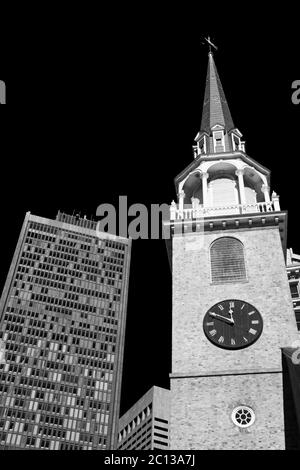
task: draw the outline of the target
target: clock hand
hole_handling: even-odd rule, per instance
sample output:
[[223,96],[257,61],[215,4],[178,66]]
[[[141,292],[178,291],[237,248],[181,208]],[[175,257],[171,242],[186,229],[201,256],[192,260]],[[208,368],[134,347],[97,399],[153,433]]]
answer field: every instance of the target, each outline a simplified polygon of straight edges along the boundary
[[234,320],[231,318],[225,317],[220,315],[213,312],[209,312],[210,315],[214,317],[220,318],[232,324],[234,324]]

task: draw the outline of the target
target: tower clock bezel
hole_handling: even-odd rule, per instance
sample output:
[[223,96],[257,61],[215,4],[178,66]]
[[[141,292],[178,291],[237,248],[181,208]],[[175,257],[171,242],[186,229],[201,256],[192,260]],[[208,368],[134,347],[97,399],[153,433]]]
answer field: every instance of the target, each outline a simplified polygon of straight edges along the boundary
[[[212,344],[223,349],[230,350],[237,350],[244,349],[254,344],[261,336],[263,329],[263,319],[258,309],[248,302],[240,299],[226,299],[218,302],[211,307],[205,314],[203,318],[203,330],[206,337]],[[233,310],[238,306],[238,310]]]

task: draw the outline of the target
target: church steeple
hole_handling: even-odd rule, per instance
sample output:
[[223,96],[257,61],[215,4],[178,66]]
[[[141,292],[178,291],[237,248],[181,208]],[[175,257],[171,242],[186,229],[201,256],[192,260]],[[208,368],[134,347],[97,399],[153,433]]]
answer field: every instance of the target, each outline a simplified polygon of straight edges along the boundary
[[220,78],[217,71],[212,52],[210,50],[209,55],[205,93],[204,97],[202,117],[200,129],[195,139],[197,144],[194,148],[195,158],[200,154],[206,154],[228,152],[245,150],[244,144],[241,140],[242,135],[239,130],[235,128],[227,100],[226,99]]
[[200,132],[205,132],[210,133],[210,130],[216,125],[222,125],[227,132],[233,129],[234,125],[229,108],[221,82],[214,61],[212,51],[209,54],[209,60],[207,72],[206,85],[203,107],[202,121],[201,123]]
[[171,203],[170,220],[164,224],[173,237],[169,242],[172,271],[172,367],[170,377],[171,402],[170,449],[290,449],[293,444],[289,439],[290,423],[286,411],[285,379],[282,355],[297,350],[288,346],[297,344],[298,333],[284,258],[286,251],[287,213],[280,210],[279,197],[274,191],[270,196],[270,171],[246,154],[240,132],[235,128],[211,52],[212,43],[209,36],[206,40],[210,47],[208,69],[201,127],[196,138],[195,159],[174,179],[178,200]]

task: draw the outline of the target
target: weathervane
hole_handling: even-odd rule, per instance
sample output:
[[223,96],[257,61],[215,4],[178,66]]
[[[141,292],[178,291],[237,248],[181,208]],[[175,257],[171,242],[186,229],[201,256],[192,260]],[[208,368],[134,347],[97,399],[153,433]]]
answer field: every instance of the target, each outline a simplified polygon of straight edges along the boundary
[[[209,46],[209,53],[211,53],[212,46],[215,50],[218,50],[217,46],[211,42],[209,35],[206,39],[204,36],[204,39]],[[203,41],[201,44],[205,44]]]

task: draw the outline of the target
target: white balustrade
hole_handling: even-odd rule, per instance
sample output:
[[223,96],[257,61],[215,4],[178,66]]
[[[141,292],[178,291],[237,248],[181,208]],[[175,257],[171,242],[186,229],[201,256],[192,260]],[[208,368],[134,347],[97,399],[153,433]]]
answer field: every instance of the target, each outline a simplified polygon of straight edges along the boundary
[[272,212],[280,210],[279,202],[276,198],[276,201],[273,200],[269,202],[262,202],[250,204],[234,204],[230,205],[205,207],[202,205],[198,205],[197,208],[189,207],[188,208],[186,204],[183,208],[179,208],[178,204],[173,203],[170,208],[170,220],[189,220],[207,217],[208,216],[231,215],[237,214],[256,213],[261,213]]

